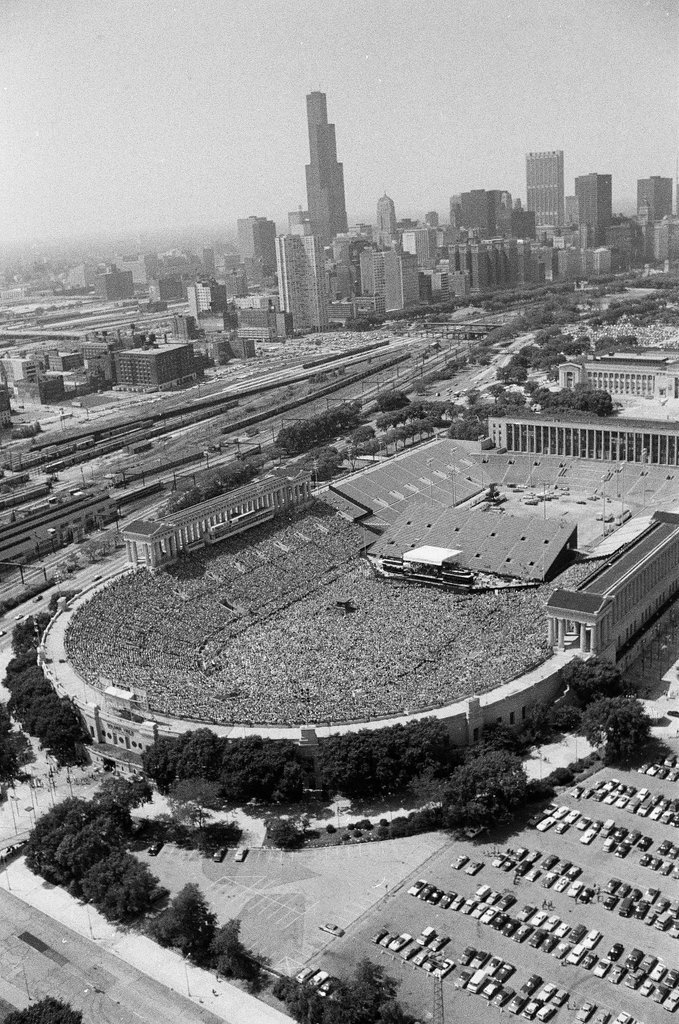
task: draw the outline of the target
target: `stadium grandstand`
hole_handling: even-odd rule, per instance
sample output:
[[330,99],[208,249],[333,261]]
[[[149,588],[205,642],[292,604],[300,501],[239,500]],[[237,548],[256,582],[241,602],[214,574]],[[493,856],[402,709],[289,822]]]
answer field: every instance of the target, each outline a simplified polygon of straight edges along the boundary
[[[577,525],[536,515],[516,517],[506,514],[499,516],[490,511],[475,509],[461,511],[451,507],[443,509],[424,499],[403,513],[370,548],[369,559],[382,571],[412,578],[413,563],[418,563],[417,554],[423,545],[447,551],[444,568],[463,567],[475,575],[484,574],[478,583],[486,588],[495,585],[488,575],[506,580],[541,581],[553,579],[572,562],[577,543]],[[438,571],[434,577],[444,582]]]
[[593,653],[624,668],[628,662],[635,645],[654,618],[659,617],[675,598],[679,587],[679,513],[655,512],[649,526],[634,541],[597,569],[575,589],[557,589],[548,600],[547,609],[550,643],[558,649],[577,647],[581,653]]
[[563,415],[555,416],[543,413],[524,412],[516,416],[490,416],[488,427],[489,436],[497,448],[510,453],[542,454],[602,461],[613,461],[672,467],[679,466],[679,423],[661,421]]
[[423,496],[444,506],[457,505],[482,492],[484,488],[482,468],[472,449],[478,450],[478,444],[440,439],[416,448],[338,481],[329,488],[331,494],[340,498],[336,506],[352,519],[373,516],[375,525],[382,526],[395,522],[412,502],[417,501]]

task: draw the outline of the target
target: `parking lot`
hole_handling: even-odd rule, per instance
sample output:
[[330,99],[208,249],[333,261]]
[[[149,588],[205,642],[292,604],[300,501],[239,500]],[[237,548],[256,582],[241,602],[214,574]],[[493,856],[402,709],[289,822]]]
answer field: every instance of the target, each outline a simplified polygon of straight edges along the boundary
[[[531,975],[539,975],[538,995],[546,983],[569,994],[561,1007],[542,1013],[542,1020],[573,1021],[586,1001],[597,1007],[590,1019],[608,1011],[611,1023],[621,1011],[644,1024],[671,1020],[671,1012],[653,999],[671,969],[679,965],[679,939],[672,928],[662,931],[655,924],[663,915],[653,909],[665,899],[670,903],[664,914],[679,916],[679,890],[674,866],[679,864],[679,829],[650,810],[658,797],[679,798],[679,779],[605,769],[588,781],[588,788],[600,788],[586,797],[572,788],[561,793],[554,803],[563,809],[547,832],[527,827],[496,848],[487,842],[457,842],[441,850],[338,938],[331,939],[323,953],[309,961],[333,976],[345,976],[364,955],[381,964],[400,982],[399,998],[424,1020],[433,1004],[434,972],[443,973],[444,1004],[452,1019],[483,1021],[497,1020],[499,1006],[460,987],[466,950],[484,953],[516,968],[503,985],[519,993]],[[524,908],[533,907],[523,943],[493,927],[491,907],[496,908],[505,894],[516,902],[505,911],[510,919],[525,915]],[[469,900],[482,885],[490,889],[482,906],[453,909],[457,902],[444,899],[432,905],[407,890],[418,881]],[[639,891],[631,905],[637,910],[645,895],[649,905],[644,917],[619,917],[620,899],[608,910],[605,905],[610,878]],[[607,780],[648,792],[645,801],[633,799],[632,805],[647,809],[641,815],[614,804],[602,790]],[[600,828],[589,843],[580,842],[589,830],[574,823],[556,828],[570,812],[602,824],[613,819],[606,853]],[[589,959],[587,949],[573,953],[570,959],[584,958],[590,969],[567,962],[575,941],[568,933],[579,924],[583,933],[597,932]],[[424,928],[433,928],[445,941],[440,951],[417,966],[427,948],[416,943]],[[615,856],[614,828],[642,833],[624,856]],[[632,950],[640,950],[646,971],[635,978],[636,989],[626,984],[634,965],[625,966]],[[398,947],[400,935],[411,936],[400,951],[373,942],[385,930]],[[557,859],[549,887],[542,884],[547,873],[540,864],[551,855]],[[616,942],[624,947],[609,966],[598,966]],[[533,947],[535,914],[544,915],[539,945]],[[521,847],[531,852],[500,862],[508,844],[514,851]],[[484,864],[474,876],[465,870],[472,861]],[[674,844],[661,858],[658,853],[664,840]],[[458,869],[453,866],[461,855],[470,861]],[[571,877],[559,883],[568,864],[572,865]],[[660,864],[641,864],[649,855]],[[576,902],[578,890],[589,902]],[[517,868],[539,854],[532,865]],[[664,1000],[670,1008],[674,1000],[668,995]],[[574,879],[583,889],[571,889]],[[537,1015],[538,1005],[528,1011]]]
[[268,958],[272,965],[285,973],[293,974],[322,954],[325,947],[336,940],[320,929],[327,923],[346,929],[384,902],[418,866],[451,844],[444,834],[435,834],[347,847],[332,847],[288,853],[267,849],[251,849],[242,863],[235,863],[233,850],[218,864],[194,851],[178,849],[168,843],[155,858],[141,850],[138,854],[171,892],[176,893],[188,882],[197,882],[221,922],[233,918],[241,918],[243,941],[258,954]]

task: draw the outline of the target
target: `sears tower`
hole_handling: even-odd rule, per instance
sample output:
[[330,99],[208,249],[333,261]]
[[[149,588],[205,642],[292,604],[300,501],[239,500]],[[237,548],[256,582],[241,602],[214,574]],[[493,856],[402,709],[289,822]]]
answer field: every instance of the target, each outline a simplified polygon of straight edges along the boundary
[[310,154],[310,162],[306,167],[306,177],[308,208],[312,232],[326,246],[339,233],[348,231],[344,189],[343,166],[337,160],[335,125],[328,123],[326,94],[319,92],[313,92],[306,96]]

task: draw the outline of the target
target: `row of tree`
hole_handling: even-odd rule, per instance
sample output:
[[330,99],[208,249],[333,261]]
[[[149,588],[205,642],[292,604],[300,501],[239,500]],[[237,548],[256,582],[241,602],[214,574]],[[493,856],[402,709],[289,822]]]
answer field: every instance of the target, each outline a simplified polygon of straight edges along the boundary
[[107,919],[122,920],[133,918],[149,910],[158,882],[145,865],[126,850],[133,832],[131,810],[151,800],[152,792],[149,783],[144,780],[127,781],[112,777],[104,781],[92,800],[69,798],[57,804],[37,821],[26,846],[26,862],[28,867],[51,884],[63,886],[73,895],[87,897]]
[[168,499],[167,508],[168,513],[191,507],[194,505],[246,484],[255,476],[260,467],[260,463],[236,461],[204,472],[196,476],[194,485],[184,490],[175,490]]
[[[255,736],[232,740],[216,735],[208,729],[199,729],[174,737],[161,737],[142,754],[144,770],[163,793],[170,793],[179,780],[205,779],[216,783],[219,796],[228,803],[243,804],[253,799],[270,802],[293,802],[301,799],[311,768],[298,746],[289,741],[274,741]],[[341,792],[351,798],[375,797],[404,790],[424,773],[442,777],[461,761],[461,751],[451,743],[444,723],[436,719],[425,719],[407,724],[328,737],[320,742],[318,762],[321,785],[331,792]]]
[[7,666],[4,684],[11,694],[7,709],[12,718],[19,722],[25,732],[38,738],[43,747],[63,765],[76,764],[80,759],[82,744],[89,742],[79,715],[70,700],[58,697],[37,663],[37,646],[41,632],[45,627],[49,618],[46,613],[35,618],[29,617],[15,627],[13,634],[13,648],[15,656]]
[[297,455],[319,446],[334,436],[348,434],[359,425],[361,418],[361,402],[351,402],[328,410],[316,416],[284,426],[279,432],[276,439],[276,447],[287,455]]

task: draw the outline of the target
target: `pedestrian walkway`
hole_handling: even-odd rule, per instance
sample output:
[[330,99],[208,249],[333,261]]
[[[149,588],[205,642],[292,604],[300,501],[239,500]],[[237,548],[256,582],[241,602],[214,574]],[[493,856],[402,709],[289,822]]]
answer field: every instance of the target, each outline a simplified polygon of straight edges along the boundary
[[79,904],[62,889],[46,885],[41,879],[32,874],[21,858],[4,868],[0,876],[0,887],[10,891],[14,896],[91,941],[160,984],[189,998],[230,1024],[290,1024],[290,1017],[225,981],[216,981],[213,974],[190,964],[174,951],[164,949],[145,936],[133,931],[123,932],[108,922],[92,907]]

